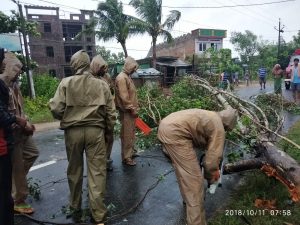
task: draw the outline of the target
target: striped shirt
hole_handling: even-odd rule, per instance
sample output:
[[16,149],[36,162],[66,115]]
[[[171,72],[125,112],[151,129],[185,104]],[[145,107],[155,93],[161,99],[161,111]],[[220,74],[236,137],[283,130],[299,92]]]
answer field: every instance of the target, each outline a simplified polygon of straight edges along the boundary
[[258,70],[259,76],[261,78],[262,78],[266,77],[267,73],[267,72],[266,68],[263,67]]

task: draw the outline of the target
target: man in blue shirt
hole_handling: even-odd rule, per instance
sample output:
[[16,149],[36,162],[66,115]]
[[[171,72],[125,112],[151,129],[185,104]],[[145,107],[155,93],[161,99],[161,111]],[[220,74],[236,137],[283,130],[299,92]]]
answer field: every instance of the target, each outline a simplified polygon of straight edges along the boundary
[[260,90],[262,90],[262,87],[265,89],[266,80],[267,72],[266,68],[262,66],[261,66],[258,71],[259,78],[260,88],[261,86]]
[[294,64],[291,68],[291,75],[292,87],[293,95],[295,103],[299,104],[300,98],[300,67],[298,66],[299,60],[300,59],[296,58],[294,60]]

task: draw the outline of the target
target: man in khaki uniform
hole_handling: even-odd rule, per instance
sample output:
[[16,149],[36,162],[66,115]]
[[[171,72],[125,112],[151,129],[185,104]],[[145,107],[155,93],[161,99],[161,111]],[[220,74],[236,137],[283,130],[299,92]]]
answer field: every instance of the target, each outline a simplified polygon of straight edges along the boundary
[[[25,213],[30,214],[34,212],[34,209],[28,204],[25,201],[29,193],[27,181],[26,177],[30,169],[38,157],[39,156],[39,152],[32,138],[34,127],[28,122],[28,126],[33,128],[32,131],[26,131],[19,127],[15,127],[14,132],[14,136],[15,142],[14,149],[12,155],[12,163],[13,167],[12,174],[12,193],[15,204],[14,206],[14,210],[21,213]],[[9,52],[5,54],[5,62],[6,66],[3,74],[1,74],[1,79],[3,79],[10,90],[10,99],[9,108],[10,112],[19,117],[26,119],[23,106],[23,98],[17,82],[19,76],[22,68],[22,64],[13,53]]]
[[96,223],[100,224],[104,220],[107,210],[103,203],[106,183],[106,157],[105,132],[112,132],[115,122],[115,113],[112,96],[109,89],[108,85],[103,81],[94,77],[90,72],[90,62],[88,54],[85,51],[81,50],[72,55],[70,64],[75,73],[73,76],[63,79],[58,87],[54,97],[50,100],[49,105],[54,118],[61,120],[60,127],[64,130],[68,164],[67,174],[70,191],[70,208],[77,212],[81,212],[83,171],[83,152],[85,151],[87,162],[89,196],[89,204],[92,216]]
[[[92,74],[96,77],[106,82],[109,86],[111,93],[114,98],[114,86],[109,74],[107,73],[108,69],[108,65],[104,59],[99,55],[97,55],[92,59],[91,66],[90,64]],[[113,171],[111,155],[114,139],[114,133],[112,132],[107,132],[105,133],[105,137],[107,156],[107,170],[109,171]],[[114,107],[115,109],[115,104]]]
[[201,146],[206,148],[204,164],[204,176],[210,185],[219,179],[219,166],[222,156],[225,138],[225,132],[224,128],[230,130],[234,128],[236,122],[237,116],[236,110],[230,108],[219,112],[208,111],[199,109],[190,109],[176,112],[169,115],[162,120],[158,129],[158,139],[162,142],[164,150],[171,158],[175,171],[182,197],[186,204],[187,218],[187,225],[206,225],[204,205],[204,181],[194,147]]
[[134,84],[130,76],[137,70],[138,66],[137,62],[131,57],[127,57],[124,64],[123,71],[117,76],[115,81],[116,93],[116,99],[115,97],[116,106],[119,111],[122,128],[121,126],[121,137],[122,159],[123,163],[130,166],[134,166],[137,164],[133,159],[134,146],[135,136],[135,118],[137,117],[138,103],[136,89]]

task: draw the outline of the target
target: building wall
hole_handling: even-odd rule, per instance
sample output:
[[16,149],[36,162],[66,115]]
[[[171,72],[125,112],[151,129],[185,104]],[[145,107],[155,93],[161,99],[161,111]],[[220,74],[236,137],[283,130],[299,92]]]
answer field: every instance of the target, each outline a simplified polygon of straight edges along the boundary
[[[223,38],[226,37],[226,30],[201,29],[195,29],[191,33],[174,39],[173,43],[169,44],[163,43],[157,45],[157,56],[171,56],[180,58],[184,60],[187,56],[191,56],[194,54],[202,55],[205,50],[212,47],[217,50],[223,49]],[[152,49],[148,52],[148,57],[152,56]]]
[[193,38],[188,38],[190,39],[187,39],[182,42],[171,44],[168,46],[163,47],[165,48],[158,48],[157,51],[157,57],[162,56],[170,56],[177,57],[183,60],[185,60],[186,56],[193,55],[195,52],[195,43]]
[[[64,51],[66,50],[72,49],[71,53],[73,54],[80,49],[88,50],[87,51],[91,58],[96,54],[95,45],[95,35],[88,36],[84,35],[83,34],[81,40],[75,40],[76,33],[72,28],[76,27],[82,30],[92,15],[92,11],[81,10],[81,14],[71,14],[69,19],[61,19],[59,16],[59,7],[53,7],[26,6],[26,14],[28,19],[38,22],[38,30],[42,36],[38,37],[29,36],[29,42],[31,58],[38,63],[39,67],[34,71],[37,73],[55,73],[55,76],[61,78],[70,75],[70,71],[69,64],[70,56],[66,56],[66,53],[70,54],[70,51]],[[47,55],[47,48],[53,48],[53,54]],[[37,13],[30,13],[31,9],[35,9]],[[43,13],[39,13],[43,10],[49,12],[49,14]],[[52,30],[49,33],[49,24]],[[65,29],[66,27],[71,29]]]

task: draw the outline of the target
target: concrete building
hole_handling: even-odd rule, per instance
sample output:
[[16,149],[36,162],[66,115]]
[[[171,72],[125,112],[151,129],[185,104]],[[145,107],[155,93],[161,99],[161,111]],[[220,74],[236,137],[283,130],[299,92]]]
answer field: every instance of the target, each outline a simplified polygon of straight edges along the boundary
[[80,38],[75,38],[78,33],[81,32],[93,14],[93,11],[85,10],[80,10],[80,14],[70,14],[70,18],[62,18],[58,7],[53,7],[33,6],[25,5],[26,13],[27,20],[36,21],[38,24],[38,31],[42,34],[38,37],[29,36],[29,45],[31,58],[38,63],[38,67],[35,72],[40,73],[47,73],[60,78],[72,75],[69,64],[72,55],[79,50],[83,49],[87,51],[90,57],[94,56],[96,52],[95,47],[95,35],[87,35],[83,34]]
[[[199,55],[209,48],[213,48],[217,50],[223,48],[223,39],[226,38],[226,30],[208,29],[199,28],[199,29],[194,30],[187,34],[174,39],[174,41],[170,44],[166,42],[157,45],[157,56],[171,56],[180,58],[184,60],[187,56],[191,56],[195,54]],[[152,56],[152,47],[149,51],[147,56],[150,57]]]

